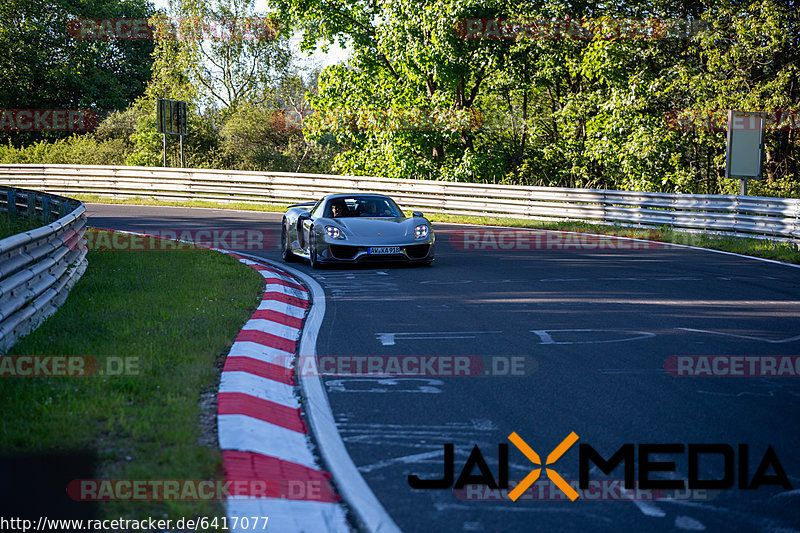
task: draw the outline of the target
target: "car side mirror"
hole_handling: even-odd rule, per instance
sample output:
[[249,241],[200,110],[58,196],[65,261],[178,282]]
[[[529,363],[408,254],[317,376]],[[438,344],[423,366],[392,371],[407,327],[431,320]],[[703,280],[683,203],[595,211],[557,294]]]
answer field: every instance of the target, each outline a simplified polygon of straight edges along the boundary
[[419,211],[413,211],[412,214],[415,217],[423,217],[423,213]]

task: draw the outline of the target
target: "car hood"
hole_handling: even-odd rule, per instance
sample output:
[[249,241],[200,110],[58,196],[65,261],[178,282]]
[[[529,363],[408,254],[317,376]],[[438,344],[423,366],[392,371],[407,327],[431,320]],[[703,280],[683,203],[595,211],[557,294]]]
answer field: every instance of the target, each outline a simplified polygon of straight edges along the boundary
[[393,244],[403,241],[413,240],[414,229],[418,224],[428,223],[424,219],[400,217],[389,218],[355,217],[346,217],[333,220],[337,225],[344,230],[348,238],[361,242],[367,242],[372,245],[385,243]]

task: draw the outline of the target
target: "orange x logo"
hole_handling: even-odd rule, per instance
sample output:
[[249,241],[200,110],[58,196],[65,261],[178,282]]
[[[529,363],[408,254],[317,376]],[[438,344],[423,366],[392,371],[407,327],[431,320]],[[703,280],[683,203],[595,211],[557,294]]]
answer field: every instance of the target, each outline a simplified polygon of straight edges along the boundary
[[[516,501],[524,492],[538,480],[541,472],[541,467],[533,470],[508,494],[512,501]],[[549,465],[556,462],[579,438],[577,434],[571,432],[547,457],[545,465]],[[554,470],[547,468],[545,470],[548,478],[574,502],[579,496],[578,493]],[[541,461],[537,453],[530,448],[514,431],[508,438],[532,463],[541,466]]]

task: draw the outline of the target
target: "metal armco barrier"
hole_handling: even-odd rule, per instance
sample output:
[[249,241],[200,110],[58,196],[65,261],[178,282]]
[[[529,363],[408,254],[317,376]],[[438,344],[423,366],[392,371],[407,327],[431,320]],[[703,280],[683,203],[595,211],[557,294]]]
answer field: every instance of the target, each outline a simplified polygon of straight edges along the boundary
[[72,285],[81,277],[87,267],[86,248],[83,238],[86,224],[85,206],[79,201],[36,191],[0,186],[0,216],[8,217],[12,220],[28,219],[30,225],[42,224],[38,228],[4,238],[0,242],[0,355],[4,352],[22,336],[34,329],[63,303]]
[[136,196],[166,200],[208,200],[226,202],[261,202],[285,204],[316,199],[326,193],[356,191],[372,191],[390,194],[400,205],[438,213],[595,222],[647,226],[666,226],[681,230],[715,232],[800,241],[800,200],[732,195],[702,195],[464,183],[372,177],[266,172],[225,171],[221,170],[67,165],[11,165],[0,165],[0,183],[62,193],[96,194],[121,198]]

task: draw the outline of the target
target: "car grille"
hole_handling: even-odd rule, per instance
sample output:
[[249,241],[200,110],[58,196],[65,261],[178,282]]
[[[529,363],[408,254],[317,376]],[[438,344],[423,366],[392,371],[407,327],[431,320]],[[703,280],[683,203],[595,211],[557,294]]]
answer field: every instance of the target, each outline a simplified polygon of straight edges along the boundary
[[360,248],[355,246],[339,245],[330,245],[330,251],[334,258],[339,259],[353,259],[358,252]]
[[419,244],[415,245],[410,245],[406,247],[406,252],[409,258],[416,259],[424,258],[427,255],[430,248],[430,244]]

